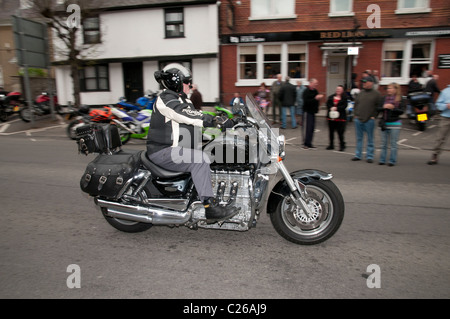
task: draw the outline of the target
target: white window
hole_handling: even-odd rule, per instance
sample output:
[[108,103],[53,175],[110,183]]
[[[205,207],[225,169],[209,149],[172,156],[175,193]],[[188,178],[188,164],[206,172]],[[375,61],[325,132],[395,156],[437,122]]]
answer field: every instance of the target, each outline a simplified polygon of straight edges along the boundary
[[430,7],[429,6],[429,0],[398,0],[397,9],[395,12],[397,14],[405,14],[418,13],[422,13],[431,12],[432,11]]
[[269,85],[275,79],[277,74],[287,75],[294,79],[307,78],[307,48],[306,44],[300,43],[284,43],[282,44],[267,44],[243,45],[238,48],[238,62],[239,60],[237,85],[259,85],[262,81]]
[[353,7],[353,0],[330,0],[330,10],[329,15],[330,17],[337,16],[354,16]]
[[382,67],[382,79],[390,80],[394,80],[400,83],[407,81],[412,75],[423,76],[426,70],[432,70],[432,60],[434,45],[433,40],[405,40],[403,41],[385,41],[383,48]]
[[250,19],[278,19],[295,18],[295,0],[251,0],[251,15]]

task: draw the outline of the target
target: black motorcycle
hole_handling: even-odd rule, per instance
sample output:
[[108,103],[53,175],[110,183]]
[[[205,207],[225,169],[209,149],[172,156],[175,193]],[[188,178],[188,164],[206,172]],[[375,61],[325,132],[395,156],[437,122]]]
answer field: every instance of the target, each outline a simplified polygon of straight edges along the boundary
[[24,101],[23,100],[20,92],[12,92],[0,91],[0,120],[4,122],[8,120],[8,117],[15,113],[16,113],[20,112],[24,105]]
[[431,94],[427,92],[414,92],[408,94],[408,101],[411,106],[411,112],[408,117],[416,122],[415,123],[420,131],[424,131],[426,129],[426,125],[432,114],[430,109],[429,104],[431,100]]
[[[297,244],[317,244],[330,238],[339,228],[343,220],[345,207],[343,198],[339,190],[331,180],[333,175],[314,169],[307,169],[289,172],[283,162],[285,155],[285,143],[284,136],[278,134],[277,130],[272,128],[252,97],[248,94],[245,105],[237,105],[233,113],[238,114],[233,120],[235,124],[233,128],[225,131],[203,145],[203,150],[211,159],[212,186],[216,197],[222,206],[231,205],[240,208],[239,212],[228,220],[216,222],[205,218],[205,208],[199,200],[190,174],[170,171],[156,165],[148,158],[145,151],[132,151],[122,150],[117,126],[111,125],[88,125],[77,129],[79,151],[86,154],[93,153],[100,153],[87,167],[80,181],[80,186],[83,191],[94,197],[95,202],[100,208],[107,222],[118,230],[126,232],[138,232],[150,229],[153,225],[184,226],[194,229],[202,228],[224,230],[246,231],[256,226],[260,213],[266,210],[276,231],[284,238]],[[273,186],[278,171],[283,177]]]

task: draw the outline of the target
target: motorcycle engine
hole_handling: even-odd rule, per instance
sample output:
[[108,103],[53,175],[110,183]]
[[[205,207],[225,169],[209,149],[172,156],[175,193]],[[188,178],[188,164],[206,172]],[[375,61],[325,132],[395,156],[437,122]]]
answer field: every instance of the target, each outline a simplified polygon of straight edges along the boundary
[[193,220],[198,220],[198,227],[204,228],[223,229],[227,230],[244,231],[248,230],[250,227],[252,222],[252,205],[250,196],[253,188],[250,175],[250,171],[237,171],[215,170],[211,172],[212,174],[212,184],[215,195],[220,201],[221,205],[229,205],[241,208],[240,212],[231,218],[223,223],[206,224],[204,209],[193,211]]

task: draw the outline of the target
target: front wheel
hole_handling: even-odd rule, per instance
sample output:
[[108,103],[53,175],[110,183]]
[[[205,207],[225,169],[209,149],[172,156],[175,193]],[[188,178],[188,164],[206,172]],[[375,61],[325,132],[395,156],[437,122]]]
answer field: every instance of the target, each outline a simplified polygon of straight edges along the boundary
[[339,190],[333,182],[322,180],[314,180],[306,184],[307,197],[306,202],[311,212],[311,216],[307,216],[300,207],[297,206],[289,195],[280,200],[274,212],[270,215],[271,221],[276,231],[284,238],[297,244],[308,245],[318,244],[330,238],[339,228],[343,220],[345,208],[343,198]]
[[25,122],[30,122],[33,116],[31,108],[27,107],[26,107],[22,109],[19,114],[20,118]]

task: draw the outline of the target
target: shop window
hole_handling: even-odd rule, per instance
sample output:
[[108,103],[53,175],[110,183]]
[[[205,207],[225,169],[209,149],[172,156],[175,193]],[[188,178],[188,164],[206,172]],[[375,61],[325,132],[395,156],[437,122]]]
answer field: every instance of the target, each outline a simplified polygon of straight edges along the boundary
[[330,11],[329,16],[352,16],[354,15],[353,8],[353,0],[330,0]]
[[84,44],[94,44],[99,43],[101,42],[100,37],[100,23],[98,15],[97,17],[93,17],[85,18],[83,21],[83,34]]
[[398,0],[397,9],[394,13],[401,14],[418,13],[431,12],[431,8],[429,6],[429,0]]
[[273,19],[294,18],[296,17],[295,12],[295,0],[251,0],[251,19]]
[[419,77],[424,76],[426,70],[431,69],[432,65],[431,55],[433,44],[431,40],[422,41],[416,40],[408,40],[402,41],[385,42],[383,51],[382,72],[382,77],[392,78],[409,79],[413,74],[419,76]]
[[257,79],[257,46],[244,46],[240,47],[239,66],[239,75],[240,79]]
[[402,72],[403,60],[404,42],[387,42],[384,47],[383,58],[383,62],[382,77],[401,77]]
[[98,65],[86,67],[80,71],[80,82],[81,90],[85,92],[94,91],[109,91],[109,76],[108,65]]
[[431,43],[416,43],[412,45],[410,68],[409,75],[426,76],[425,71],[430,69],[431,63],[430,53],[431,49]]
[[183,8],[173,8],[169,9],[165,9],[165,34],[166,38],[175,38],[184,37],[184,15]]
[[276,78],[277,74],[281,73],[281,46],[279,45],[268,45],[264,46],[264,78]]
[[272,80],[276,78],[277,74],[289,75],[292,78],[307,78],[307,54],[306,50],[307,46],[305,44],[295,43],[289,44],[285,43],[283,44],[268,44],[246,45],[240,46],[238,50],[238,59],[239,63],[238,70],[238,82],[241,81],[240,85],[252,85],[259,84],[264,81],[268,83]]
[[290,78],[306,78],[306,45],[301,44],[288,45],[288,73]]

